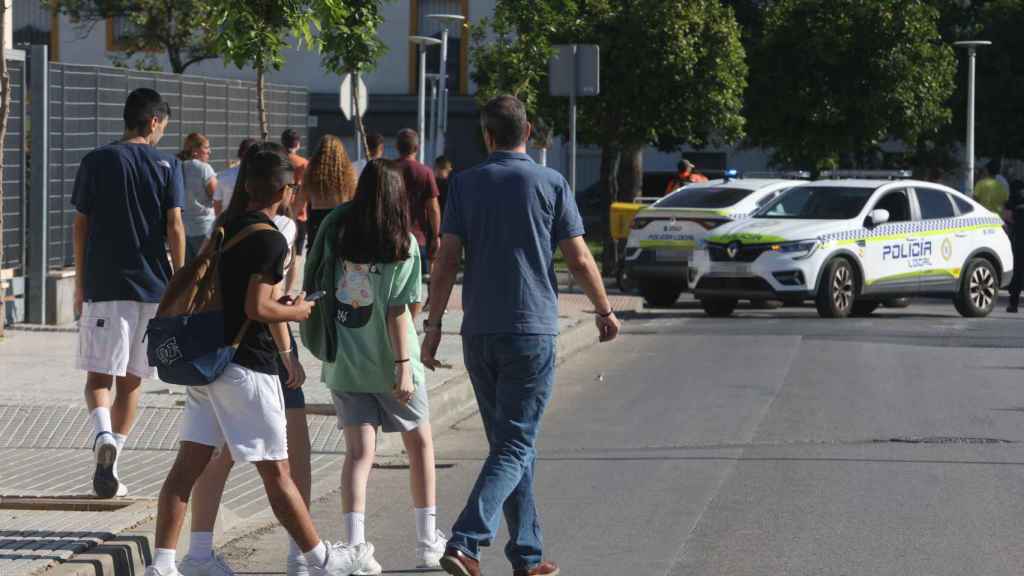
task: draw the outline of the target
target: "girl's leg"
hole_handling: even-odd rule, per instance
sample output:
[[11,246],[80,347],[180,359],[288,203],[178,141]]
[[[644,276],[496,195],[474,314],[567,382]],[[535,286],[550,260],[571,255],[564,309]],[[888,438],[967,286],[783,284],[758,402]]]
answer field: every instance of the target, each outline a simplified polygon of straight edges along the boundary
[[[308,425],[305,408],[288,408],[286,412],[288,453],[290,468],[290,474],[302,497],[308,510],[311,498],[311,454]],[[289,546],[288,563],[302,562],[304,557],[298,544],[292,539]]]
[[402,433],[402,437],[410,463],[410,488],[415,508],[428,508],[436,506],[436,488],[435,465],[431,426],[428,422],[411,431]]
[[342,472],[342,506],[349,546],[365,542],[365,509],[367,485],[375,455],[375,446],[376,428],[369,423],[356,426],[345,426],[344,431],[346,443],[346,455]]

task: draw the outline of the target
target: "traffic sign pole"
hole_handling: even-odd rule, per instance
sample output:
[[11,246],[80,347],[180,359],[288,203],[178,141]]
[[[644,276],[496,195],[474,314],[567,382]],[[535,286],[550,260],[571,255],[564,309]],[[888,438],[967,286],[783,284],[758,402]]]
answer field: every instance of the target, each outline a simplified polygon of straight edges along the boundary
[[575,195],[576,189],[577,159],[577,105],[576,101],[577,91],[577,69],[576,54],[578,47],[574,44],[571,48],[571,75],[572,79],[570,93],[570,188]]

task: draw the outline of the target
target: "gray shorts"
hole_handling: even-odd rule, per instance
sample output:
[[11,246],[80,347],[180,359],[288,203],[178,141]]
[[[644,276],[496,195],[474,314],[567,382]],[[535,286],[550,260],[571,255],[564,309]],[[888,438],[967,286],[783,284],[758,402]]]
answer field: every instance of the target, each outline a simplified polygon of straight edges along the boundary
[[362,393],[332,392],[338,420],[338,428],[368,424],[381,428],[383,432],[408,432],[417,428],[423,423],[429,421],[429,404],[425,384],[419,384],[416,388],[412,398],[408,404],[403,405],[396,400],[391,393]]

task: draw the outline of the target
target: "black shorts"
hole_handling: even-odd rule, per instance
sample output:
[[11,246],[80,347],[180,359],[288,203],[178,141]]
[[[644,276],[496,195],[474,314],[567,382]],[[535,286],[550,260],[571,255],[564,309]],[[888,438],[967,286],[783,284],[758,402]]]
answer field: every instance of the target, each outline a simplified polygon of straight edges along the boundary
[[296,235],[294,245],[294,253],[297,255],[302,255],[307,243],[308,230],[307,221],[300,221],[296,220]]
[[316,239],[321,224],[334,209],[315,209],[311,208],[308,213],[307,229],[308,239],[308,243],[307,250],[311,250],[312,246]]

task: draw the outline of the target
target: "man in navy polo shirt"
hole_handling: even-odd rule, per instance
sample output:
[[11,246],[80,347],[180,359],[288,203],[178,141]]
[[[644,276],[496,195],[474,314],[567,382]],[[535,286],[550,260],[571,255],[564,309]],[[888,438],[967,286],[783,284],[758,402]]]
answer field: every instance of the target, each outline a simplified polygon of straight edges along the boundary
[[491,544],[504,511],[511,539],[504,550],[516,576],[553,576],[559,573],[558,565],[543,559],[541,527],[533,496],[535,444],[541,418],[553,389],[558,327],[558,295],[552,255],[559,247],[573,275],[595,307],[595,319],[602,343],[615,339],[620,325],[610,306],[598,268],[583,239],[584,228],[571,188],[559,173],[536,164],[525,152],[531,129],[523,104],[513,96],[500,96],[488,102],[481,115],[485,143],[492,154],[485,163],[452,177],[442,227],[441,246],[432,276],[430,293],[435,303],[425,324],[426,337],[422,348],[423,364],[432,369],[440,365],[435,358],[441,338],[441,323],[464,250],[466,261],[462,295],[464,311],[462,330],[464,359],[477,399],[490,450],[467,504],[454,526],[442,564],[448,573],[459,576],[479,576],[480,547]]
[[[72,201],[77,211],[74,223],[76,279],[75,310],[80,319],[77,367],[87,371],[85,396],[95,434],[94,449],[96,464],[93,481],[94,490],[101,499],[127,495],[127,487],[118,480],[117,463],[135,419],[142,378],[151,377],[143,337],[173,272],[184,264],[185,234],[181,213],[185,197],[179,160],[155,149],[170,120],[170,107],[155,90],[140,88],[128,95],[123,114],[125,129],[122,139],[94,150],[84,157],[77,172]],[[111,393],[116,381],[116,399]]]

